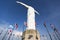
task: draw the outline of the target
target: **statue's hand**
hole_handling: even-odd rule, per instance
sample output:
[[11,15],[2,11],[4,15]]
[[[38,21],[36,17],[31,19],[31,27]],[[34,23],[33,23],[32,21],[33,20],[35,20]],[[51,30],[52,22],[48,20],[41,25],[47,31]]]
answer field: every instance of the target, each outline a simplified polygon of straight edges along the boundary
[[21,2],[17,1],[15,2],[19,3]]

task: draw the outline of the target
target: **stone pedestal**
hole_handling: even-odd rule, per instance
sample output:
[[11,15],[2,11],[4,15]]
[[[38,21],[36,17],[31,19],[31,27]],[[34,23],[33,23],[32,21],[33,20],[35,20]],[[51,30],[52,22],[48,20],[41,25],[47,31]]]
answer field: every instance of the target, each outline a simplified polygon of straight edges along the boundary
[[24,31],[22,36],[22,40],[40,40],[40,35],[38,31],[34,30],[28,30]]

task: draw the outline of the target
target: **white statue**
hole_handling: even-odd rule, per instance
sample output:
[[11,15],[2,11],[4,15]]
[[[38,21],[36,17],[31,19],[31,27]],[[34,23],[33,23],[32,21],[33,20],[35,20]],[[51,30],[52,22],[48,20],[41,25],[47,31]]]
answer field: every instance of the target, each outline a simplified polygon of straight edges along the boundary
[[21,4],[27,8],[28,8],[27,15],[27,28],[28,30],[32,29],[35,30],[36,29],[35,26],[35,13],[39,14],[34,8],[23,3],[18,1],[16,1],[16,2]]

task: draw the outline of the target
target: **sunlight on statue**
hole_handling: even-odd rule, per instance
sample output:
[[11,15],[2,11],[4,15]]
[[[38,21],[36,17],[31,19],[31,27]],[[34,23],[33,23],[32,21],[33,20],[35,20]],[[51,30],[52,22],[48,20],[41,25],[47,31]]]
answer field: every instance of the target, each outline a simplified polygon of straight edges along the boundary
[[16,2],[26,7],[27,9],[28,7],[27,14],[27,28],[28,30],[32,29],[35,30],[36,29],[35,26],[35,13],[39,14],[34,8],[21,2],[17,1]]

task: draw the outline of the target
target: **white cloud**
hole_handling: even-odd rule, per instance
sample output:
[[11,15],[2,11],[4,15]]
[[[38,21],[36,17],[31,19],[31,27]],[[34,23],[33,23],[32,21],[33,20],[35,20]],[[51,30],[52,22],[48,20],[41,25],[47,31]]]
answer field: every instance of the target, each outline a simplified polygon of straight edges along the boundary
[[22,32],[23,33],[21,30],[20,32],[15,30],[14,29],[13,34],[22,36]]
[[12,25],[8,25],[10,26],[8,27],[13,29],[13,26]]
[[0,22],[0,27],[7,28],[8,28],[10,24],[8,22],[4,21],[0,21],[1,23]]

